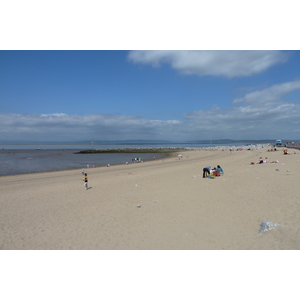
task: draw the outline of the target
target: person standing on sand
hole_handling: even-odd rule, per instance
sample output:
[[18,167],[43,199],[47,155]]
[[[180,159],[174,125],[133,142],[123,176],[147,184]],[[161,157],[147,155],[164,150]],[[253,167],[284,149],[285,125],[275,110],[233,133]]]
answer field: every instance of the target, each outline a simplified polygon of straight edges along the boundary
[[206,178],[209,174],[210,176],[210,171],[211,167],[209,166],[207,166],[203,168],[203,178]]
[[85,175],[85,176],[83,180],[84,180],[84,185],[86,190],[88,190],[88,177],[86,172]]

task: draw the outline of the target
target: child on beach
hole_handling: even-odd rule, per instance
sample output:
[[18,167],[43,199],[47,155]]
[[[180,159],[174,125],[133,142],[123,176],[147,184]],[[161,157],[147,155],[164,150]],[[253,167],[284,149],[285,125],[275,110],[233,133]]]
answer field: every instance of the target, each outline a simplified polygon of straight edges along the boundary
[[85,173],[85,177],[83,178],[85,189],[88,190],[88,178],[87,173]]

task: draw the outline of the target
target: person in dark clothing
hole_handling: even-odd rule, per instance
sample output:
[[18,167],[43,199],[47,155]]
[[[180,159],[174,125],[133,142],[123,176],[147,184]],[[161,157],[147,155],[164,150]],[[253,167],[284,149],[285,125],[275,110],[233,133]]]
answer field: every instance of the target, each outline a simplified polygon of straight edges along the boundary
[[203,178],[206,178],[209,174],[210,176],[210,171],[211,167],[209,166],[207,166],[203,168]]

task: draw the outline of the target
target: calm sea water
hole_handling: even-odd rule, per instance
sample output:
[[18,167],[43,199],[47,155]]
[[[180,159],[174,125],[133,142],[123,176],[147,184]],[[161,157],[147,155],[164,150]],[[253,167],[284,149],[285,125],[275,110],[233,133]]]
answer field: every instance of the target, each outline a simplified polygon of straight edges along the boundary
[[[98,167],[100,166],[124,164],[132,162],[132,158],[139,157],[144,161],[148,161],[153,160],[154,156],[158,159],[166,157],[166,154],[142,153],[126,153],[92,154],[73,154],[83,149],[92,149],[130,148],[169,147],[203,147],[216,146],[221,144],[132,144],[90,145],[31,145],[26,145],[0,145],[0,176],[43,172],[85,168],[94,166]],[[235,147],[243,144],[234,143]]]
[[77,169],[92,167],[107,166],[107,164],[114,165],[131,163],[133,158],[137,157],[144,161],[154,160],[154,155],[157,160],[167,156],[164,154],[142,153],[112,153],[90,154],[73,154],[81,149],[69,149],[65,150],[59,149],[38,150],[30,149],[2,149],[0,152],[0,176],[9,175],[44,172],[64,170]]

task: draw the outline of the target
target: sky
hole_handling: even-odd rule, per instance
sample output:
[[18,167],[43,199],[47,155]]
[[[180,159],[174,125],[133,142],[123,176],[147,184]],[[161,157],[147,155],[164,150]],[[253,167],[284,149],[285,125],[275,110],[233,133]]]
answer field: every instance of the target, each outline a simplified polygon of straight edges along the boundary
[[138,50],[131,51],[119,50],[64,50],[60,51],[18,50],[2,50],[0,54],[0,141],[53,141],[66,142],[88,140],[165,140],[178,141],[228,139],[275,139],[300,140],[300,51],[258,50]]

